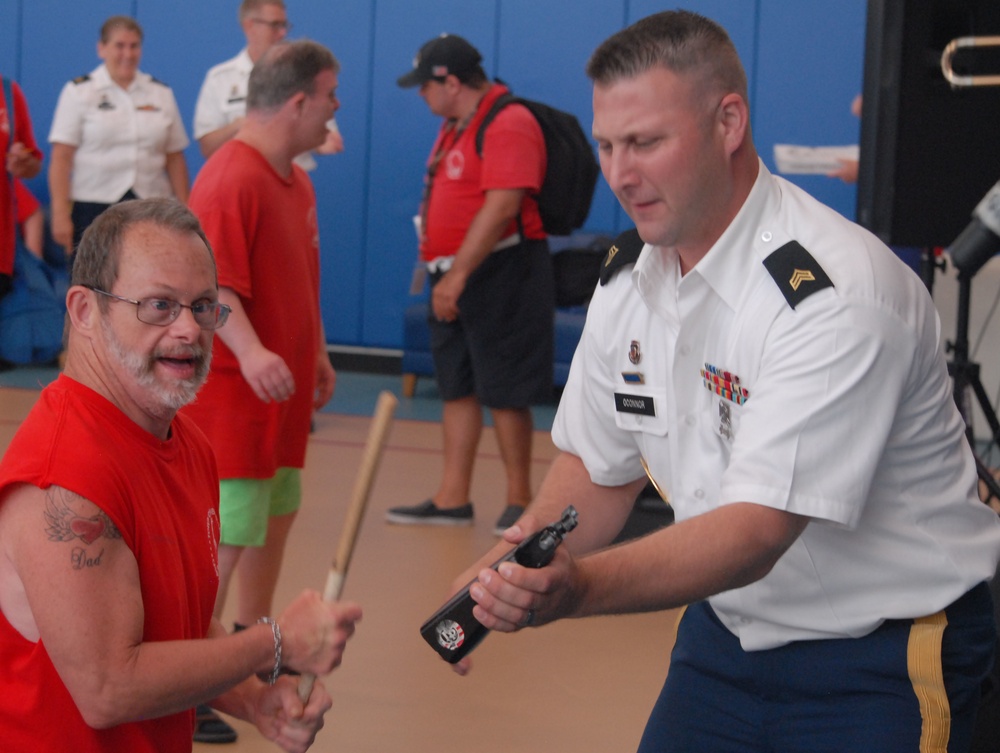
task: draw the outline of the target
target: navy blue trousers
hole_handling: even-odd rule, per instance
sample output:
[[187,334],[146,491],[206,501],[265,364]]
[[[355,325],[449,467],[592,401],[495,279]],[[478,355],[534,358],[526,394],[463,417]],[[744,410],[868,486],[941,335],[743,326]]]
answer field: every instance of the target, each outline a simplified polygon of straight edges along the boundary
[[938,614],[914,620],[890,620],[862,639],[802,641],[766,651],[746,652],[705,601],[688,607],[681,620],[666,683],[653,709],[639,747],[639,753],[962,753],[969,749],[983,682],[991,669],[997,640],[991,594],[983,583]]

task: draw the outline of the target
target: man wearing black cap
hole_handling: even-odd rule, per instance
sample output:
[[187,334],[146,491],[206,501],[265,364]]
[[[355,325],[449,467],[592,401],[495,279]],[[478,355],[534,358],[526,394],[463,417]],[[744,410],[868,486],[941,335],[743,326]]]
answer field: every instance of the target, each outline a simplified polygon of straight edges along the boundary
[[471,525],[474,511],[468,497],[475,454],[482,427],[482,405],[490,407],[507,477],[507,504],[495,527],[498,534],[516,521],[531,497],[530,472],[532,421],[529,406],[551,398],[554,295],[550,256],[535,197],[541,187],[546,169],[546,149],[539,125],[525,107],[513,103],[501,109],[485,131],[480,155],[475,137],[488,110],[508,88],[487,79],[478,50],[462,37],[445,34],[426,43],[420,50],[410,71],[398,79],[399,87],[417,87],[433,113],[445,118],[429,158],[421,212],[421,255],[431,277],[431,342],[437,379],[444,402],[444,473],[437,493],[420,505],[392,508],[386,516],[390,523]]

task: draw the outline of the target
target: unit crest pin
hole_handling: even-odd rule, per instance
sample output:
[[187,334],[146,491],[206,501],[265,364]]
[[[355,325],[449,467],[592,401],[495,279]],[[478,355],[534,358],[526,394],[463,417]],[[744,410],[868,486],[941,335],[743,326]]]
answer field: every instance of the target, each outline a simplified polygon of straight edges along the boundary
[[639,340],[631,340],[628,357],[630,362],[634,365],[638,365],[642,359],[642,354],[640,348]]

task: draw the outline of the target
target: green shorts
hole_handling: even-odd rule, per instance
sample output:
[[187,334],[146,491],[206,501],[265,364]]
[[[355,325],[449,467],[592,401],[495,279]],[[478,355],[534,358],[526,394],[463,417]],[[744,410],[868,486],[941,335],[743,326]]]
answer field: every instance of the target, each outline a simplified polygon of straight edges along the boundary
[[273,477],[266,479],[225,479],[220,481],[220,499],[221,543],[229,546],[262,547],[266,541],[269,517],[295,513],[301,505],[301,470],[294,468],[279,468]]

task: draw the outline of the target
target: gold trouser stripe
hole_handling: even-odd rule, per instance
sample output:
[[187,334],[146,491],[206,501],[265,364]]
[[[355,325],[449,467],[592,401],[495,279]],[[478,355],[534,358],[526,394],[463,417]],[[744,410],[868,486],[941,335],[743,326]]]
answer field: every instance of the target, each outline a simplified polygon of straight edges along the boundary
[[683,618],[687,610],[689,605],[683,605],[677,609],[677,613],[674,624],[674,642],[676,643],[678,631]]
[[908,642],[908,673],[919,703],[922,725],[919,752],[924,753],[946,753],[950,736],[950,707],[944,684],[941,650],[943,634],[947,623],[947,617],[943,611],[933,615],[916,619],[911,629]]

